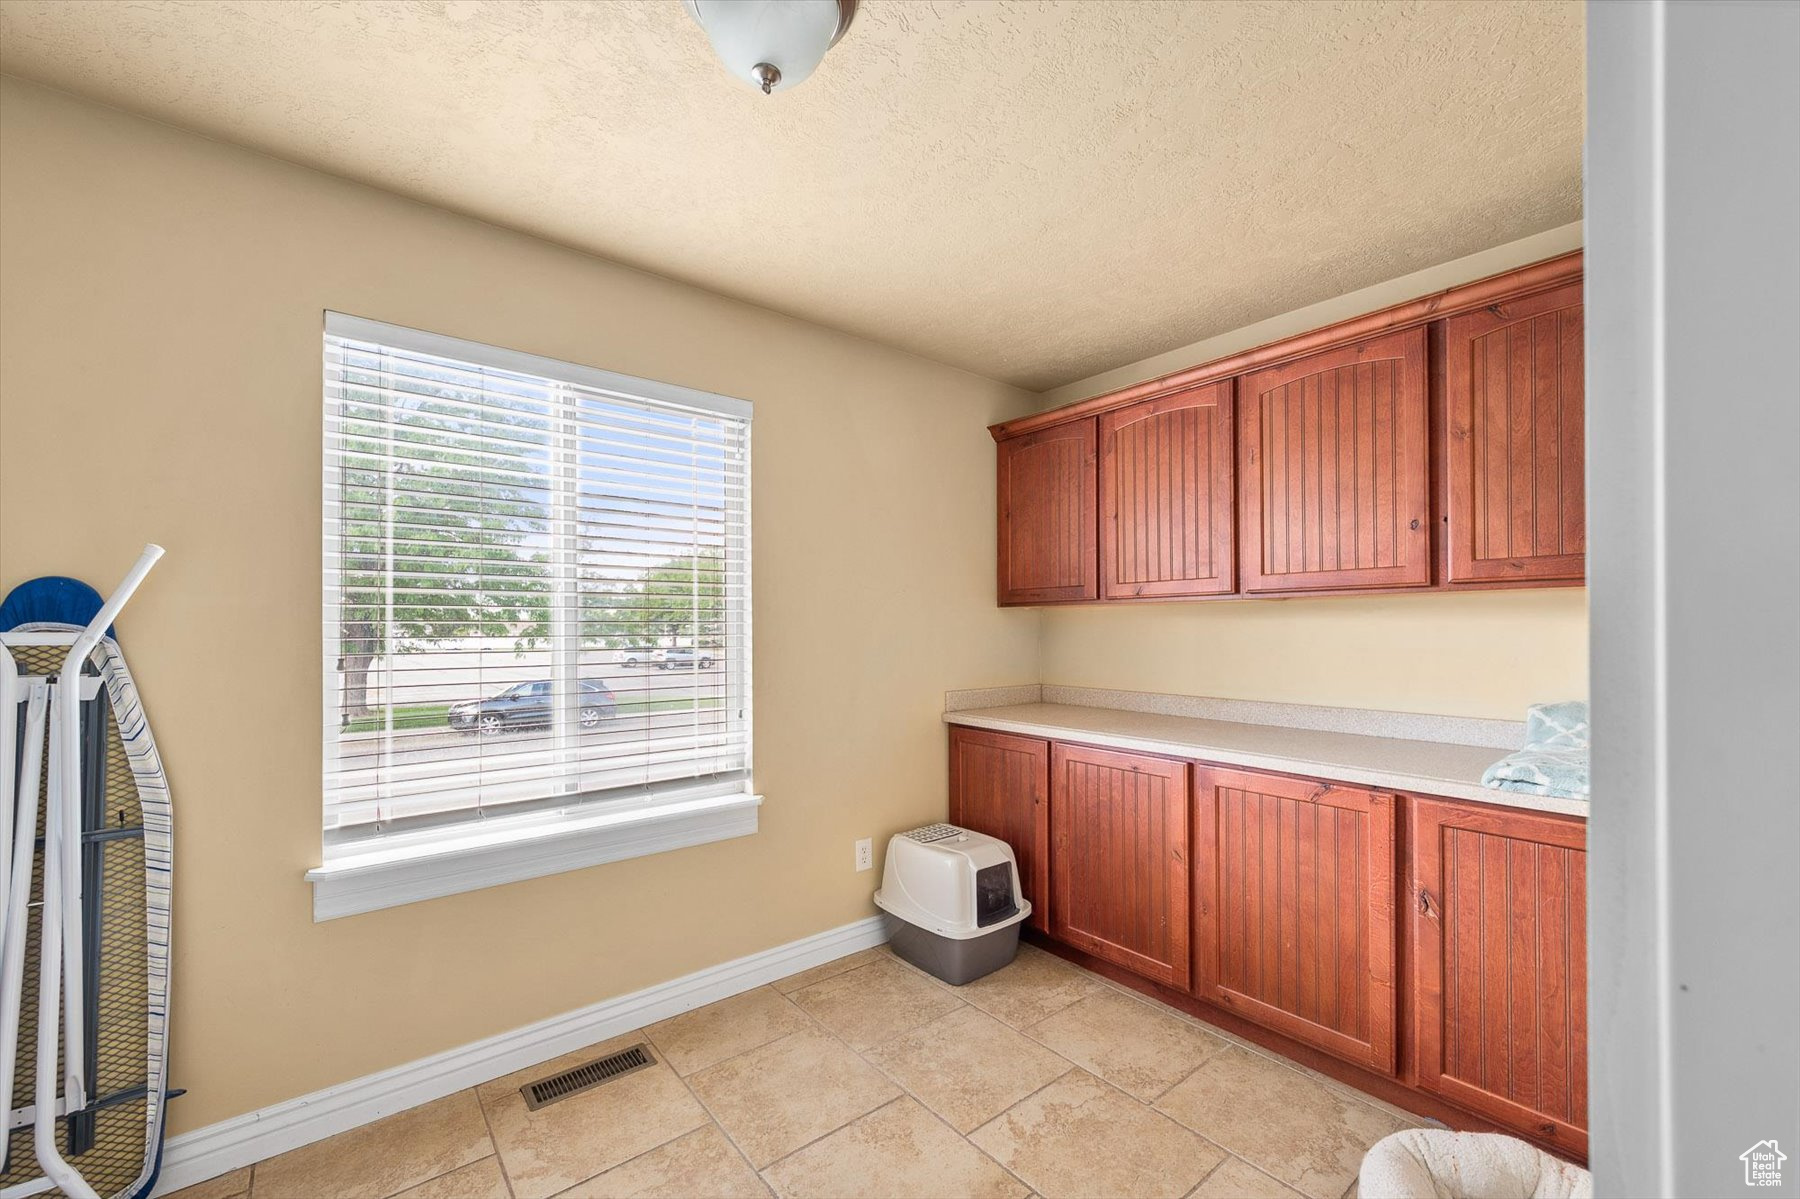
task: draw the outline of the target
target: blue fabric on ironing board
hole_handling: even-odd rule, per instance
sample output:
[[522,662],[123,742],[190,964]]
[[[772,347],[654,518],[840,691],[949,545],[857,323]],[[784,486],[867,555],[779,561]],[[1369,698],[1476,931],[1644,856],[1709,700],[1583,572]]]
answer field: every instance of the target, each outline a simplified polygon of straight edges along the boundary
[[[16,585],[0,604],[0,633],[31,623],[59,623],[84,628],[104,606],[104,600],[96,590],[80,580],[59,576],[44,576]],[[114,637],[114,629],[109,626],[105,635]]]

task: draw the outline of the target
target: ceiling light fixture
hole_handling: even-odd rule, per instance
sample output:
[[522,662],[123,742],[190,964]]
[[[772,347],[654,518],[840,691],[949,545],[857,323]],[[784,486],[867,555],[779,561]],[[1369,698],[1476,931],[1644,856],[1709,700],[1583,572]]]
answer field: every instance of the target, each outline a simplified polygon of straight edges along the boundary
[[843,36],[855,14],[858,0],[683,0],[684,7],[706,34],[717,56],[734,76],[768,94],[793,87],[811,75],[829,49]]

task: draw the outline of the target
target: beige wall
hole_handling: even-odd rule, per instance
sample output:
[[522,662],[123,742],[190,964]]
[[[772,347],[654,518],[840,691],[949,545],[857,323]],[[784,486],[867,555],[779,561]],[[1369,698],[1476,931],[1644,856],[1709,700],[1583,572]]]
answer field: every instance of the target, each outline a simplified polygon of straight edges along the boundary
[[[192,1093],[173,1108],[175,1131],[188,1129],[866,916],[875,876],[850,871],[850,843],[943,814],[942,691],[1030,680],[1507,717],[1531,700],[1585,693],[1585,600],[1581,591],[1002,611],[992,606],[992,448],[982,426],[1573,247],[1573,226],[1037,396],[428,207],[6,79],[0,81],[0,590],[37,573],[73,573],[107,589],[147,539],[170,550],[120,626],[170,772],[178,810],[174,1080]],[[327,307],[755,400],[757,783],[768,799],[757,836],[314,925],[302,872],[319,858],[319,314]],[[46,487],[66,448],[79,451],[83,485],[53,502]]]
[[[1347,597],[1046,609],[1041,627],[1040,672],[1043,682],[1236,698],[1519,719],[1531,702],[1586,697],[1586,589],[1555,590],[1357,598]],[[1274,318],[1055,389],[1039,397],[1042,409],[1108,391],[1580,247],[1581,226],[1573,224]]]
[[[8,79],[0,89],[0,589],[40,573],[70,573],[108,589],[148,539],[169,551],[119,626],[168,768],[178,811],[173,1080],[191,1092],[172,1108],[175,1131],[188,1129],[869,915],[876,875],[852,872],[852,842],[943,815],[942,691],[1035,679],[1038,615],[992,605],[992,447],[982,427],[1030,408],[1027,394],[917,358]],[[320,313],[326,307],[754,400],[758,780],[767,798],[759,835],[315,925],[302,872],[318,861],[320,798]]]
[[1527,703],[1587,696],[1585,588],[1555,590],[1378,597],[1333,597],[1060,609],[1043,614],[1040,675],[1046,683],[1522,720]]

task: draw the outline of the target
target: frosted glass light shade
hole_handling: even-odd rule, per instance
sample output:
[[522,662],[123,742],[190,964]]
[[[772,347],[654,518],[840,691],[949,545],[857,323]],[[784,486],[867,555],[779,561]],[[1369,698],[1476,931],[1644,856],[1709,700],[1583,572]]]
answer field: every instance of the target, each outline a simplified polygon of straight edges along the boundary
[[848,20],[839,0],[685,0],[688,11],[705,32],[717,56],[733,76],[762,91],[766,72],[757,71],[763,63],[773,67],[780,73],[767,90],[786,90],[812,75]]

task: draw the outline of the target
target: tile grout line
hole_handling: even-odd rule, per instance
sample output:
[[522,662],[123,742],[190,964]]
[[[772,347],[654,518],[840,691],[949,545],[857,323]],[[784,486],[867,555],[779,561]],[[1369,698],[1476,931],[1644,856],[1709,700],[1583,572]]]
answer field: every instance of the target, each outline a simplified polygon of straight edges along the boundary
[[1427,1118],[1363,1093],[1351,1085],[1314,1070],[1275,1052],[1129,987],[1065,961],[1071,968],[1079,970],[1120,994],[1199,1028],[1225,1041],[1228,1045],[1244,1050],[1330,1088],[1346,1098],[1387,1117],[1419,1121]]
[[912,1096],[903,1090],[902,1093],[882,1102],[875,1107],[817,1136],[774,1159],[757,1174],[773,1192],[775,1186],[767,1180],[766,1172],[813,1146],[846,1129],[852,1125]]
[[[773,1195],[775,1191],[751,1162],[743,1148],[699,1097],[695,1094],[696,1102],[700,1103],[707,1116],[710,1123],[718,1132],[743,1163],[746,1168],[764,1189]],[[688,1091],[693,1094],[691,1086]]]
[[[1163,1112],[1126,1091],[1101,1075],[1075,1063],[1070,1069],[1005,1109],[970,1133],[967,1138],[973,1146],[973,1135],[1001,1118],[1036,1095],[1077,1071],[1083,1073],[1108,1089],[1151,1114],[1169,1122],[1222,1155],[1220,1162],[1216,1162],[1196,1184],[1196,1188],[1227,1159],[1236,1156],[1220,1144],[1167,1113]],[[1036,1188],[1031,1187],[1033,1194],[1039,1194]]]
[[1154,1107],[1164,1098],[1203,1070],[1231,1047],[1231,1043],[1217,1037],[1212,1030],[1202,1025],[1196,1025],[1199,1031],[1219,1041],[1218,1047],[1212,1049],[1191,1069],[1185,1073],[1176,1081],[1160,1091],[1152,1099],[1145,1101],[1148,1105]]
[[[498,1143],[493,1134],[486,1112],[475,1087],[465,1088],[476,1102],[478,1111],[482,1113],[484,1128],[489,1140],[490,1152],[430,1176],[404,1184],[397,1190],[385,1195],[380,1199],[395,1199],[409,1191],[436,1181],[489,1157],[493,1157],[502,1175],[503,1185],[506,1185],[509,1199],[512,1199],[512,1190],[505,1169],[504,1162],[499,1153]],[[234,1193],[224,1199],[254,1199],[257,1169],[263,1162],[257,1161],[244,1168],[249,1171],[249,1178],[244,1191]],[[356,1127],[367,1128],[382,1121],[378,1120]],[[462,1092],[458,1091],[442,1098],[449,1099]],[[193,1185],[203,1185],[214,1180],[209,1179]],[[352,1129],[345,1132],[357,1131]],[[393,1113],[399,1115],[404,1113]]]
[[[1066,1077],[1068,1073],[1078,1070],[1110,1090],[1153,1115],[1168,1121],[1191,1135],[1204,1144],[1211,1147],[1223,1155],[1221,1161],[1208,1170],[1208,1176],[1226,1158],[1237,1156],[1214,1140],[1169,1113],[1156,1108],[1153,1104],[1138,1098],[1103,1076],[1078,1064],[1074,1064],[1071,1070],[1025,1097],[1001,1112],[980,1127],[984,1128],[1038,1093]],[[1204,1177],[1199,1181],[1204,1182]]]
[[[776,979],[765,985],[775,990],[785,998],[791,999],[792,994],[858,969],[879,959],[886,949],[886,942],[861,950],[859,950],[806,971],[801,971],[782,979]],[[864,953],[872,955],[869,960],[814,978],[803,986],[797,986],[788,991],[780,990],[778,984],[801,975],[812,973]]]
[[[1106,1079],[1097,1069],[1087,1071],[1107,1081],[1136,1101],[1154,1110],[1157,1102],[1204,1067],[1229,1046],[1229,1042],[1221,1042],[1220,1046],[1207,1052],[1201,1060],[1172,1083],[1158,1091],[1150,1099],[1141,1099]],[[1015,1029],[1019,1033],[1046,1050],[1060,1057],[1065,1057],[1033,1030],[1069,1012],[1093,996],[1085,996],[1029,1025]],[[1192,1027],[1206,1035],[1212,1035],[1212,1030],[1196,1022]],[[1174,1011],[1156,1004],[1153,1009],[1168,1014]],[[1073,1064],[1080,1066],[1078,1062]]]
[[[773,1196],[773,1190],[763,1178],[749,1158],[746,1152],[736,1139],[718,1118],[717,1114],[713,1110],[706,1102],[703,1096],[694,1088],[689,1080],[691,1076],[700,1074],[715,1067],[736,1059],[783,1040],[788,1036],[797,1035],[793,1033],[779,1036],[739,1053],[692,1072],[692,1075],[685,1075],[674,1069],[673,1065],[668,1063],[667,1053],[659,1046],[655,1046],[663,1055],[662,1059],[689,1095],[700,1108],[705,1115],[709,1124],[715,1128],[761,1186]],[[794,1008],[805,1019],[810,1019],[807,1013],[792,1002],[787,995],[777,990],[772,983],[764,984],[771,992],[787,1002],[789,1006]],[[640,1030],[647,1041],[654,1045],[656,1044],[647,1027]],[[670,1142],[666,1142],[644,1152],[650,1153],[679,1138],[672,1138]],[[628,1163],[620,1163],[608,1169],[615,1169]],[[758,987],[749,992],[744,992],[741,994],[752,994]],[[677,1016],[670,1019],[677,1019],[681,1017]],[[635,1157],[627,1160],[638,1160]],[[608,1171],[601,1171],[602,1175]],[[683,1132],[682,1136],[689,1135]],[[641,1153],[638,1157],[645,1156]],[[734,996],[728,998],[738,998]]]
[[984,1160],[991,1162],[1004,1173],[1013,1178],[1031,1194],[1037,1194],[1037,1188],[1032,1186],[1006,1166],[1000,1162],[953,1127],[941,1116],[922,1101],[907,1091],[907,1097],[912,1098],[927,1115],[936,1120]]
[[[974,1143],[970,1133],[963,1133],[951,1125],[922,1098],[869,1054],[965,1009],[977,1011],[1010,1031],[1024,1033],[965,998],[955,989],[894,954],[890,948],[885,955],[914,974],[930,982],[956,999],[959,1006],[861,1050],[794,1001],[792,996],[814,985],[781,994],[827,1036],[837,1041],[854,1056],[886,1079],[900,1091],[899,1095],[795,1148],[769,1164],[757,1176],[774,1191],[766,1172],[806,1149],[905,1099],[910,1100],[984,1160],[990,1162],[1034,1196],[1040,1194],[1036,1188]],[[983,1127],[1072,1071],[1081,1068],[1046,1046],[1040,1046],[1069,1067],[1054,1078],[1017,1100],[976,1127]],[[821,983],[856,972],[876,963],[872,961],[816,981]],[[879,946],[874,948],[879,954],[886,946]]]
[[1197,1194],[1207,1181],[1230,1161],[1235,1159],[1235,1155],[1228,1154],[1224,1157],[1211,1168],[1206,1173],[1187,1194],[1190,1199]]
[[989,1160],[993,1161],[1025,1187],[1031,1196],[1037,1196],[1041,1194],[1038,1188],[987,1152],[973,1140],[973,1135],[1001,1118],[1011,1111],[1081,1067],[1070,1063],[1070,1068],[1003,1109],[966,1134],[960,1134],[963,1140]]
[[[698,1106],[706,1118],[704,1122],[684,1130],[665,1140],[576,1182],[556,1193],[554,1199],[595,1180],[613,1171],[624,1167],[664,1148],[685,1137],[710,1126],[719,1132],[729,1146],[739,1157],[755,1177],[761,1182],[760,1174],[756,1170],[735,1140],[718,1120],[712,1111],[688,1083],[686,1078],[676,1071],[668,1061],[666,1054],[659,1060],[678,1081]],[[621,1034],[622,1038],[640,1034],[650,1041],[646,1028],[641,1028]],[[763,1045],[773,1044],[775,1041],[767,1041]],[[710,1065],[702,1069],[711,1069]],[[784,1039],[779,1037],[773,1040]]]
[[[1270,1171],[1256,1164],[1241,1154],[1231,1153],[1227,1160],[1235,1160],[1247,1168],[1260,1174],[1303,1199],[1309,1199],[1297,1186],[1289,1183],[1275,1175]],[[1351,1183],[1346,1189],[1345,1196],[1357,1186],[1357,1177],[1353,1176]]]
[[975,1135],[1016,1108],[1067,1077],[1072,1073],[1078,1071],[1091,1074],[1082,1067],[1071,1063],[1070,1068],[1018,1100],[965,1134],[965,1138],[972,1142]]
[[491,1121],[478,1087],[469,1088],[476,1101],[494,1151],[494,1156],[500,1171],[503,1185],[506,1189],[508,1196],[516,1199],[516,1192],[513,1187],[504,1157],[500,1150],[499,1142],[493,1131]]
[[[646,1026],[620,1035],[622,1037],[641,1035],[661,1056],[659,1060],[681,1079],[685,1084],[687,1079],[711,1071],[715,1068],[749,1055],[805,1030],[796,1030],[783,1033],[725,1057],[697,1068],[684,1075],[669,1060],[667,1052],[658,1044],[648,1030],[652,1026]],[[814,1030],[829,1033],[811,1014],[792,1002],[791,997],[779,992],[773,992],[788,1003],[802,1017],[811,1024]],[[749,995],[762,988],[753,989],[717,1002],[728,1002],[743,995]],[[689,1011],[698,1011],[704,1008],[696,1008]],[[764,984],[772,990],[772,985]],[[680,1019],[679,1015],[670,1019]],[[656,1023],[666,1023],[666,1021],[660,1021]],[[698,1093],[694,1095],[698,1100]]]
[[[847,1042],[843,1042],[850,1051],[872,1068],[885,1077],[894,1085],[900,1089],[902,1097],[910,1099],[930,1116],[944,1126],[956,1137],[967,1145],[984,1159],[991,1162],[1026,1189],[1028,1193],[1034,1196],[1038,1194],[1037,1188],[1033,1186],[1020,1177],[1009,1168],[989,1154],[973,1141],[970,1134],[976,1130],[972,1129],[969,1133],[964,1133],[953,1126],[922,1097],[915,1093],[900,1079],[896,1077],[879,1062],[870,1059],[867,1052],[858,1049]],[[1018,1031],[968,1001],[957,996],[960,1003],[959,1007],[894,1036],[878,1045],[870,1046],[869,1051],[875,1050],[900,1040],[951,1016],[963,1010],[973,1010],[994,1021],[1010,1031]],[[993,1119],[997,1119],[1001,1115],[1044,1088],[1040,1087],[1009,1105],[988,1119],[975,1127],[983,1127]],[[1047,1052],[1069,1066],[1070,1070],[1078,1068],[1060,1055],[1045,1047]],[[1058,1074],[1058,1078],[1064,1077],[1070,1071],[1066,1070]],[[889,1103],[898,1102],[898,1097]],[[1049,1086],[1048,1082],[1043,1086]],[[858,1117],[859,1120],[866,1117]],[[841,1131],[841,1128],[833,1131]]]
[[[711,1064],[698,1070],[693,1071],[691,1075],[683,1075],[670,1066],[670,1070],[705,1114],[708,1121],[720,1134],[761,1186],[773,1197],[774,1189],[766,1180],[750,1159],[747,1153],[730,1132],[719,1119],[717,1115],[699,1092],[694,1088],[689,1080],[694,1076],[761,1049],[785,1039],[789,1036],[796,1035],[798,1033],[787,1033],[755,1046],[740,1053]],[[782,980],[774,980],[773,982],[763,985],[772,993],[776,995],[784,1001],[800,1015],[802,1019],[811,1022],[810,1014],[793,1002],[789,994],[779,991],[773,984]],[[642,1030],[645,1038],[655,1044],[647,1028]],[[664,1053],[663,1062],[667,1063],[666,1051],[662,1051],[660,1046],[658,1046],[659,1051]],[[742,994],[752,994],[755,989],[750,992],[745,992]],[[680,1017],[673,1017],[670,1019],[677,1019]],[[829,975],[828,977],[835,977],[835,975]],[[619,1163],[622,1165],[627,1163]]]
[[[407,1185],[383,1198],[386,1199],[397,1199],[409,1191],[447,1177],[491,1157],[495,1159],[497,1168],[501,1171],[503,1184],[507,1187],[509,1199],[513,1196],[510,1183],[506,1176],[504,1164],[500,1157],[496,1143],[492,1152],[419,1181]],[[493,1139],[490,1128],[489,1136],[492,1143]]]
[[[711,1070],[726,1063],[743,1057],[793,1036],[800,1035],[801,1029],[764,1042],[756,1046],[695,1071],[690,1076],[676,1075],[709,1118],[744,1162],[761,1185],[773,1195],[776,1190],[765,1177],[763,1171],[757,1168],[746,1152],[729,1131],[700,1093],[694,1089],[690,1082],[689,1078]],[[811,1031],[816,1032],[837,1041],[854,1054],[855,1050],[851,1048],[802,1007],[792,1001],[791,994],[774,991],[800,1014],[811,1026]],[[853,1119],[832,1129],[818,1137],[772,1161],[766,1169],[772,1167],[780,1161],[806,1147],[848,1126],[848,1123],[855,1123]],[[827,976],[819,982],[838,977],[845,973],[849,973],[862,967],[858,966],[850,970]],[[883,1103],[873,1110],[879,1110],[887,1103]],[[774,992],[773,983],[767,985]],[[854,1119],[860,1119],[861,1115]],[[862,1113],[866,1115],[871,1113]]]
[[[903,1098],[911,1099],[935,1118],[936,1114],[901,1082],[893,1077],[877,1063],[870,1061],[863,1051],[859,1049],[793,1000],[792,995],[818,984],[809,984],[807,988],[801,988],[783,996],[824,1035],[836,1041],[853,1056],[880,1075],[899,1090],[900,1094],[808,1141],[771,1162],[764,1170],[770,1169],[814,1144],[889,1106]],[[904,1030],[869,1048],[871,1050],[890,1043],[951,1014],[956,1010],[970,1005],[959,999],[959,1008],[928,1020],[912,1028]],[[854,973],[878,963],[878,959],[839,973],[831,975],[816,981],[822,983]],[[896,961],[900,961],[890,952],[885,956]],[[878,954],[885,946],[876,946],[875,950]],[[909,969],[914,969],[907,963],[899,962]],[[971,1146],[979,1151],[979,1147]],[[759,1170],[759,1177],[763,1176]]]

